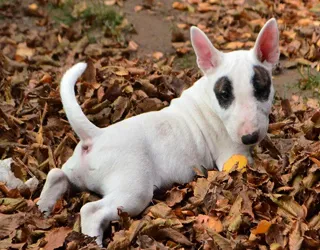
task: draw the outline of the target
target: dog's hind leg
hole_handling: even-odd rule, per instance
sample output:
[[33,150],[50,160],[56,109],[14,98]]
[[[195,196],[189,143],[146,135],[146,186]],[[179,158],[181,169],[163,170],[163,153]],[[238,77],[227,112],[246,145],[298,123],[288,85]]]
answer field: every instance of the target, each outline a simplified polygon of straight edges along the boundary
[[152,186],[149,190],[145,189],[138,192],[128,189],[124,192],[125,191],[120,191],[115,188],[113,192],[107,195],[102,199],[98,201],[88,203],[83,206],[80,211],[81,217],[81,223],[82,233],[93,237],[97,237],[96,241],[101,247],[102,243],[103,234],[105,230],[109,226],[111,221],[119,219],[118,212],[118,208],[127,213],[131,216],[135,216],[141,213],[147,206],[151,200],[153,195],[153,191]]
[[46,182],[40,196],[40,198],[37,204],[41,212],[44,212],[46,216],[50,215],[55,204],[58,199],[62,197],[65,192],[66,192],[70,185],[68,178],[64,172],[61,169],[55,168],[51,170],[50,170],[49,174],[48,174]]

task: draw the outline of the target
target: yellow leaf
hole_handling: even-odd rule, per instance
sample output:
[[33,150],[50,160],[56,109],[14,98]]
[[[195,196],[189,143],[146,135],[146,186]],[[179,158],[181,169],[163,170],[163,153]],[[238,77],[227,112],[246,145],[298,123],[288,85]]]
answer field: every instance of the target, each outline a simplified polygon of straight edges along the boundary
[[278,243],[272,243],[270,246],[270,250],[279,250],[283,249],[281,245]]
[[119,76],[125,76],[129,75],[129,72],[125,69],[121,69],[115,72],[115,74]]
[[257,226],[257,228],[253,229],[251,232],[256,235],[259,234],[263,234],[267,232],[268,232],[269,229],[272,224],[271,223],[271,222],[265,220],[261,220]]
[[245,172],[246,171],[246,167],[248,163],[248,161],[246,157],[242,155],[234,155],[228,159],[224,164],[223,169],[223,171],[230,172],[232,169],[234,165],[238,164],[237,169],[243,171],[241,172]]
[[27,7],[31,10],[37,10],[38,8],[37,4],[33,3],[34,4],[31,4]]

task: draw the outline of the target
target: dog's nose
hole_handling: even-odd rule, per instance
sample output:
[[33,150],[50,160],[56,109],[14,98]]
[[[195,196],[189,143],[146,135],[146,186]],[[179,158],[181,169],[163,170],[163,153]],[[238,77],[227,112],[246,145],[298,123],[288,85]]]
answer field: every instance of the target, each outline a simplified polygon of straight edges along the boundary
[[243,144],[248,145],[257,143],[259,138],[259,131],[255,131],[254,133],[245,135],[241,137],[241,139],[243,143]]

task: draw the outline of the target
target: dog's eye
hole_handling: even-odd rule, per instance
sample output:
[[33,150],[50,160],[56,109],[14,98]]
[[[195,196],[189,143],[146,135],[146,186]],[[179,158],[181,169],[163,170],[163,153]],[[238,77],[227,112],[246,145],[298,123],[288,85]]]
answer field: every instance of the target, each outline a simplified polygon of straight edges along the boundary
[[232,103],[234,99],[232,82],[231,81],[227,76],[225,76],[218,79],[214,87],[214,92],[219,104],[223,109],[227,109]]
[[231,95],[230,94],[227,90],[224,90],[220,92],[220,95],[222,99],[227,100],[229,99]]

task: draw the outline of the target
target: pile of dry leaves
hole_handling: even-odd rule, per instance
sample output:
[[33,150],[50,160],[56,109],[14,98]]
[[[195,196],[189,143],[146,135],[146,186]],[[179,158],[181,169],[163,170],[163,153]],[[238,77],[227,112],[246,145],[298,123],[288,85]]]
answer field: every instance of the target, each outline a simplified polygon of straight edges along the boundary
[[[99,199],[95,195],[87,193],[67,195],[56,204],[52,217],[44,219],[35,204],[49,170],[61,166],[71,155],[78,140],[65,117],[59,94],[59,83],[62,72],[76,61],[86,59],[89,67],[76,88],[78,100],[89,119],[99,126],[103,127],[138,114],[163,108],[200,77],[198,69],[178,70],[173,67],[174,56],[161,59],[150,58],[136,59],[133,54],[137,47],[136,43],[123,37],[119,39],[118,33],[124,34],[128,23],[124,20],[111,33],[106,31],[105,35],[95,43],[85,35],[88,30],[88,20],[81,20],[70,25],[56,25],[49,17],[41,3],[35,4],[31,2],[20,6],[13,1],[0,8],[0,12],[7,17],[0,27],[0,159],[13,158],[11,169],[15,176],[11,174],[9,160],[0,162],[0,249],[99,249],[93,239],[80,234],[79,210],[84,203]],[[205,172],[195,169],[196,178],[188,184],[174,186],[171,190],[158,192],[149,207],[138,217],[131,218],[119,209],[120,221],[114,222],[105,236],[105,245],[110,249],[199,249],[291,249],[320,249],[320,113],[318,100],[310,99],[306,100],[294,95],[290,100],[277,100],[270,118],[269,135],[254,151],[255,165],[247,167],[245,172],[234,169],[230,173],[214,171]],[[230,41],[250,33],[250,42],[254,38],[263,22],[245,26],[244,18],[254,21],[253,15],[267,17],[273,10],[270,6],[262,9],[269,1],[260,1],[261,5],[249,8],[237,7],[226,10],[228,0],[218,6],[217,1],[182,1],[188,9],[201,15],[213,13],[199,9],[207,6],[220,7],[220,13],[229,12],[221,20],[225,25],[212,28],[220,31],[222,39]],[[309,6],[301,1],[285,1],[285,3],[276,3],[279,19],[291,13],[292,22],[295,13],[300,17],[304,12],[299,8]],[[319,46],[319,34],[312,31],[304,40],[309,46],[308,52],[298,57],[318,63],[312,55],[312,46]],[[290,39],[282,38],[282,53],[292,57],[294,53],[287,46],[294,41],[301,41],[300,30],[289,30]],[[5,177],[15,183],[13,187],[3,182]],[[237,31],[239,27],[247,29],[249,33]],[[233,1],[235,5],[241,6],[240,1]],[[26,25],[19,25],[23,20]]]
[[[319,29],[320,23],[319,19],[320,11],[320,7],[317,0],[306,1],[294,0],[274,1],[264,0],[252,1],[238,0],[227,0],[223,1],[215,0],[181,0],[173,3],[172,7],[181,11],[188,12],[188,15],[182,16],[177,25],[180,29],[187,29],[192,25],[196,25],[208,34],[210,39],[217,48],[226,51],[231,51],[237,49],[248,49],[252,48],[256,39],[258,32],[269,18],[275,17],[279,26],[281,39],[280,44],[280,48],[281,56],[292,59],[284,64],[286,68],[294,67],[298,64],[307,65],[316,68],[320,72],[320,33]],[[180,42],[172,43],[178,53],[185,53],[191,50],[190,41]]]

